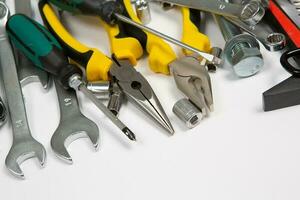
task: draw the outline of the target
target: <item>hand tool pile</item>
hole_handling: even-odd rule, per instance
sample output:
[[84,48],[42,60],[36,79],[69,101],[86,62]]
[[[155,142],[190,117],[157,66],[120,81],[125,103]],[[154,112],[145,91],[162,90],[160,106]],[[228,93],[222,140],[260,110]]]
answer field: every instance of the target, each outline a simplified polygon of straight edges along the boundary
[[[157,96],[145,77],[134,68],[134,67],[146,51],[148,55],[149,66],[153,72],[173,76],[175,84],[185,97],[177,101],[173,107],[174,114],[190,128],[194,128],[213,111],[213,95],[210,75],[225,64],[230,65],[237,77],[244,78],[256,75],[262,68],[264,63],[260,48],[260,43],[269,51],[282,51],[281,64],[293,76],[263,94],[264,111],[268,111],[293,105],[300,104],[300,70],[297,66],[300,43],[299,31],[300,27],[299,20],[298,2],[285,0],[136,0],[38,0],[40,12],[44,25],[32,19],[31,0],[14,0],[15,10],[9,9],[5,0],[0,0],[0,51],[1,69],[8,111],[0,98],[0,125],[5,124],[8,112],[12,125],[13,143],[5,161],[6,166],[16,177],[25,178],[20,166],[23,161],[36,156],[42,166],[45,162],[46,156],[45,148],[31,136],[22,93],[22,86],[38,81],[46,89],[50,87],[50,81],[54,81],[60,109],[60,123],[51,140],[51,146],[56,155],[69,163],[73,161],[66,148],[75,138],[88,137],[96,149],[98,148],[99,132],[97,125],[81,113],[76,93],[81,92],[88,98],[131,140],[136,140],[135,134],[117,117],[125,98],[141,109],[149,117],[155,121],[170,134],[174,134],[174,129]],[[98,17],[109,37],[111,48],[111,56],[103,54],[100,50],[86,46],[73,37],[61,21],[62,12],[67,12]],[[183,21],[181,42],[146,26],[151,19],[149,3],[159,3],[164,10],[176,8],[181,11]],[[208,36],[203,33],[204,16],[208,14],[212,15],[226,42],[225,48],[212,47]],[[177,56],[167,41],[179,46],[183,49],[183,55]],[[108,105],[103,104],[103,100],[109,100]]]

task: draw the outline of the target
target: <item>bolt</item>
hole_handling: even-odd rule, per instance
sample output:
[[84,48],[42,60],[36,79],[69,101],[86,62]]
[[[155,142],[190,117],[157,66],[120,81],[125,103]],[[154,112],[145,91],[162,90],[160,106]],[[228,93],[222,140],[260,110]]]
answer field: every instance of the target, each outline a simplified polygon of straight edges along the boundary
[[240,29],[233,24],[226,20],[224,17],[220,16],[214,15],[214,18],[219,27],[226,42],[223,54],[225,58],[231,65],[233,69],[237,76],[242,77],[248,77],[254,75],[260,71],[264,63],[263,60],[262,55],[259,49],[259,44],[257,40],[252,36],[247,34],[243,34]]

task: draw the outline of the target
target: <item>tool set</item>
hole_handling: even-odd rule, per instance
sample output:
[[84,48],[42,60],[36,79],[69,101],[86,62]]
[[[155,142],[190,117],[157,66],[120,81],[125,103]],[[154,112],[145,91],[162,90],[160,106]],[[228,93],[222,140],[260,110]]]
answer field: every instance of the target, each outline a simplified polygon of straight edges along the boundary
[[[213,90],[210,74],[227,63],[238,77],[243,78],[255,75],[262,69],[264,62],[260,49],[260,42],[268,51],[277,51],[282,54],[281,64],[293,76],[263,94],[264,111],[268,111],[294,105],[300,104],[300,70],[298,66],[300,50],[299,29],[299,2],[286,0],[136,0],[38,0],[39,9],[44,25],[32,19],[31,0],[14,0],[16,10],[10,10],[7,6],[5,0],[0,0],[0,65],[6,101],[0,100],[0,125],[5,124],[8,114],[12,125],[13,143],[5,161],[7,169],[14,175],[20,178],[25,178],[19,164],[32,157],[37,157],[41,165],[44,165],[46,158],[45,148],[31,136],[21,86],[38,81],[46,89],[51,87],[52,78],[56,89],[60,111],[60,122],[51,139],[51,146],[56,155],[69,163],[73,161],[66,148],[73,141],[82,137],[88,137],[96,150],[99,145],[99,127],[81,113],[76,92],[81,92],[87,97],[131,140],[136,141],[136,135],[117,116],[121,112],[123,102],[127,99],[173,136],[175,131],[155,91],[145,77],[134,68],[140,58],[146,53],[148,57],[149,67],[153,72],[172,76],[177,87],[184,97],[178,100],[173,107],[173,113],[189,128],[194,128],[214,110]],[[60,20],[63,12],[100,17],[99,23],[107,32],[110,44],[111,55],[107,56],[97,49],[86,46],[73,37]],[[146,26],[151,20],[150,4],[159,2],[164,10],[177,9],[182,16],[182,37],[180,41]],[[226,42],[224,49],[211,46],[210,38],[204,34],[203,26],[205,15],[212,15]],[[177,55],[167,42],[177,45],[182,48],[182,55]]]

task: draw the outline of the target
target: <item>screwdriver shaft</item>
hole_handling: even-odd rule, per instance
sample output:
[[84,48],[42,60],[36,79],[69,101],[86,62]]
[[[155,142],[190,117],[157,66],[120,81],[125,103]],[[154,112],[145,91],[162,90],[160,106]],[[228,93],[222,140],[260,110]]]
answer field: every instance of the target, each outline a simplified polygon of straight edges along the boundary
[[134,141],[136,140],[135,135],[129,128],[118,119],[104,104],[95,97],[93,93],[89,91],[83,83],[79,85],[78,90],[84,93],[101,111],[117,126],[130,140]]
[[193,52],[199,55],[208,61],[213,64],[220,64],[222,60],[213,55],[199,50],[191,46],[173,38],[164,34],[153,29],[136,22],[124,16],[117,13],[115,13],[116,18],[119,19],[119,20],[137,27],[153,34],[161,38],[165,39],[165,40],[181,47],[188,50]]

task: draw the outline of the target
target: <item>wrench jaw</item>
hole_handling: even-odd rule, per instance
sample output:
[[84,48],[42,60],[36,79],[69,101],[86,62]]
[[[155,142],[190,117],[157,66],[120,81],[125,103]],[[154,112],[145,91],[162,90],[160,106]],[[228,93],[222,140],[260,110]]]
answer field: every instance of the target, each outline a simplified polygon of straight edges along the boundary
[[[5,163],[6,166],[9,171],[15,176],[21,179],[25,179],[25,176],[23,172],[20,167],[21,164],[27,160],[31,158],[37,158],[42,168],[43,166],[44,168],[46,157],[46,151],[42,144],[41,144],[32,138],[28,140],[23,142],[20,142],[13,144],[6,158]],[[28,149],[25,152],[24,149]]]
[[[79,117],[77,118],[79,119],[73,119],[71,123],[71,121],[62,121],[61,123],[53,135],[51,139],[51,147],[57,156],[59,158],[69,164],[73,164],[73,162],[72,158],[69,153],[68,154],[67,148],[71,143],[78,139],[83,138],[89,138],[93,145],[96,151],[98,150],[99,146],[99,130],[96,124],[90,120],[86,118],[85,119],[83,115]],[[67,130],[64,128],[67,127],[63,124],[73,124],[71,129]],[[77,131],[80,130],[82,131]]]

